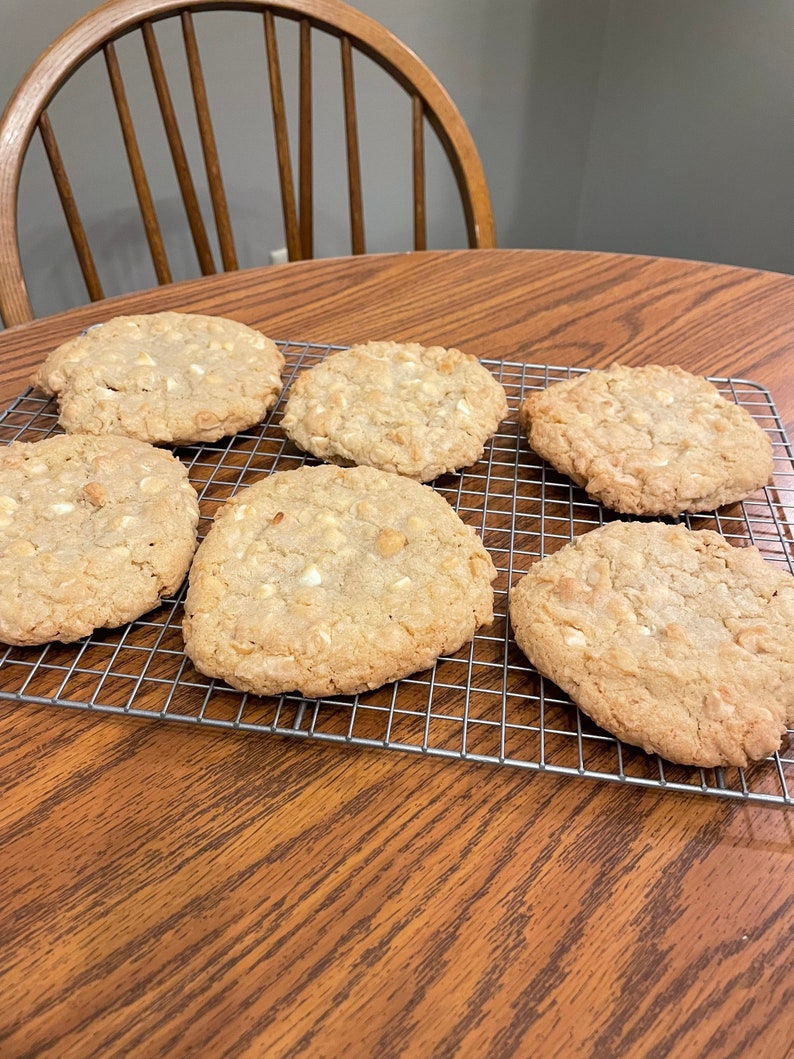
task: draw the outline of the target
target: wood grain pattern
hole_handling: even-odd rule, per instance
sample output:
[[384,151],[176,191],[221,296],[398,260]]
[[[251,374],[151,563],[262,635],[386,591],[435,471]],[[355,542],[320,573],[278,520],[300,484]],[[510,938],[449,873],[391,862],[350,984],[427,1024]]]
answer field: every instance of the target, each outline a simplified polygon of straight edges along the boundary
[[[0,703],[0,1055],[7,1056],[471,1056],[787,1056],[791,1046],[792,816],[782,811],[490,767],[265,737],[238,736],[49,708]],[[747,376],[769,387],[790,431],[794,422],[794,278],[690,262],[596,254],[505,250],[391,255],[305,262],[212,277],[100,303],[0,333],[0,399],[7,405],[49,348],[79,328],[121,312],[170,308],[230,315],[280,338],[340,342],[384,336],[456,344],[476,355],[588,366],[659,361],[710,374]]]

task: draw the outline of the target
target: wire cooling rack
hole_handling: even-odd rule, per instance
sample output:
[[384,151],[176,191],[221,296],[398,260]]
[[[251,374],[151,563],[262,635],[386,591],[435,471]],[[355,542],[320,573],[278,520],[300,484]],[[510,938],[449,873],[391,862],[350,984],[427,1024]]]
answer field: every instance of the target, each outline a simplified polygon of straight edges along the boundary
[[[517,422],[517,408],[528,393],[584,371],[579,369],[484,360],[506,390],[511,411],[475,467],[437,479],[434,486],[481,535],[496,565],[495,622],[456,654],[440,658],[433,669],[362,695],[308,700],[292,694],[270,699],[241,693],[197,673],[182,651],[182,591],[139,620],[116,630],[100,630],[76,644],[0,649],[0,699],[160,720],[239,732],[260,733],[485,763],[652,788],[776,805],[794,805],[794,740],[791,732],[781,751],[747,769],[701,769],[674,765],[624,744],[591,723],[558,688],[537,674],[511,639],[507,615],[509,588],[537,559],[614,517],[531,452]],[[308,459],[285,438],[278,425],[291,380],[339,346],[280,342],[286,361],[284,395],[260,426],[217,443],[177,449],[200,496],[200,536],[205,534],[217,510],[234,492],[262,475],[299,466]],[[775,462],[774,482],[747,500],[709,515],[684,519],[691,528],[714,528],[735,545],[755,544],[768,560],[793,572],[792,536],[794,521],[794,455],[769,392],[749,380],[712,378],[722,395],[746,408],[772,439]],[[0,417],[0,443],[37,440],[58,431],[56,405],[28,389]]]

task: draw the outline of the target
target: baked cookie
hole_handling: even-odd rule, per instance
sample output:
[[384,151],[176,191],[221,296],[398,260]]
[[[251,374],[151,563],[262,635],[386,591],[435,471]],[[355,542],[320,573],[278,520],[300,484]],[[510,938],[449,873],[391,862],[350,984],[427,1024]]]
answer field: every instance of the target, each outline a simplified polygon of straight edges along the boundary
[[198,500],[184,467],[172,454],[136,440],[116,436],[58,435],[33,443],[15,442],[0,450],[0,641],[18,646],[57,641],[70,642],[87,635],[96,628],[119,626],[150,610],[180,586],[197,545]]
[[764,560],[755,547],[737,548],[713,531],[691,531],[680,525],[616,522],[582,535],[556,553],[534,564],[511,591],[510,616],[517,643],[533,665],[563,689],[596,723],[620,739],[677,763],[707,767],[748,764],[778,749],[788,713],[794,718],[794,576]]
[[354,693],[379,686],[433,665],[439,655],[456,651],[470,640],[479,626],[492,622],[494,566],[478,535],[461,521],[449,504],[428,486],[368,467],[312,466],[273,474],[236,494],[223,508],[198,550],[190,573],[183,626],[186,652],[202,674],[223,679],[235,688],[268,696],[296,690],[308,697]]
[[116,317],[62,344],[52,352],[31,379],[33,385],[58,399],[61,425],[68,433],[119,434],[158,444],[184,444],[216,440],[257,424],[279,396],[284,358],[271,339],[237,321],[201,315],[165,312]]
[[323,362],[301,374],[292,386],[281,424],[284,431],[298,446],[322,460],[343,465],[368,465],[425,482],[478,461],[486,443],[507,413],[505,390],[477,359],[458,350],[392,342],[371,342],[329,355]]
[[622,513],[652,516],[708,511],[744,498],[770,480],[773,466],[771,440],[744,408],[724,399],[712,384],[677,367],[632,367],[615,365],[607,370],[598,370],[554,384],[526,398],[519,412],[532,449],[606,506]]

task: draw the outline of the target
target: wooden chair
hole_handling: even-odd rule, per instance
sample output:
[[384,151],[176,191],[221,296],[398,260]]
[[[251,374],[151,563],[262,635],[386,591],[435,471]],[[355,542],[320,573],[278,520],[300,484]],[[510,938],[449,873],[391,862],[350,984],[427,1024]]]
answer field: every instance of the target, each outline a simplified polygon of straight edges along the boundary
[[[68,28],[36,61],[13,94],[0,121],[0,314],[8,327],[35,317],[25,280],[19,244],[18,217],[20,179],[26,154],[38,128],[90,301],[101,299],[104,292],[52,119],[53,100],[75,73],[90,61],[104,62],[157,284],[172,282],[172,272],[125,80],[117,41],[136,32],[141,34],[154,91],[200,271],[204,275],[239,268],[229,202],[221,174],[219,142],[223,119],[211,121],[207,79],[199,52],[197,26],[208,12],[261,14],[264,34],[262,63],[266,71],[285,243],[290,261],[314,257],[314,123],[318,114],[312,47],[318,33],[331,35],[339,44],[339,111],[346,154],[350,252],[366,253],[361,152],[354,65],[364,55],[407,93],[411,104],[405,111],[412,149],[408,195],[413,204],[413,248],[428,248],[425,133],[430,125],[446,157],[459,192],[469,247],[495,246],[494,221],[483,168],[471,136],[456,106],[434,75],[415,54],[375,20],[336,0],[109,0]],[[157,42],[168,19],[179,25],[183,41],[204,177],[194,180],[184,129],[165,70],[167,50]],[[296,116],[288,108],[282,55],[284,34],[294,34],[297,57],[294,63]],[[297,129],[297,188],[295,184],[289,134]],[[384,115],[381,125],[388,144],[399,119]],[[248,130],[251,137],[272,133]]]

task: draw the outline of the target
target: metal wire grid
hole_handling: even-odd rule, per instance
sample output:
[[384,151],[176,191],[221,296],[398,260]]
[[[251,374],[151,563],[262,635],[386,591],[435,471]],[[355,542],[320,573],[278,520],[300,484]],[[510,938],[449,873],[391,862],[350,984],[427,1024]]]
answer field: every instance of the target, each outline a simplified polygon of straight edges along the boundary
[[[507,392],[511,412],[475,467],[439,478],[433,485],[482,536],[498,571],[495,587],[495,622],[454,655],[442,657],[431,670],[361,695],[308,700],[293,694],[270,699],[241,693],[198,673],[183,653],[181,629],[182,591],[139,620],[116,630],[100,630],[76,644],[0,649],[0,699],[170,721],[232,731],[261,733],[499,765],[658,789],[787,806],[794,804],[794,746],[746,769],[703,769],[678,766],[625,745],[592,724],[555,685],[539,676],[513,642],[507,621],[509,589],[537,558],[551,553],[575,537],[615,517],[531,452],[517,422],[517,408],[528,393],[586,370],[485,360]],[[723,395],[744,407],[771,436],[775,457],[774,482],[743,503],[683,520],[692,528],[714,528],[736,545],[754,543],[768,560],[794,572],[791,529],[794,524],[794,454],[770,394],[756,383],[741,379],[712,378]],[[284,396],[260,426],[218,443],[177,449],[200,496],[202,537],[219,506],[236,491],[262,475],[299,466],[308,460],[280,431]],[[55,404],[28,390],[0,418],[0,442],[37,440],[58,430]],[[285,396],[295,374],[312,366],[337,347],[307,343],[279,342],[286,359]]]

